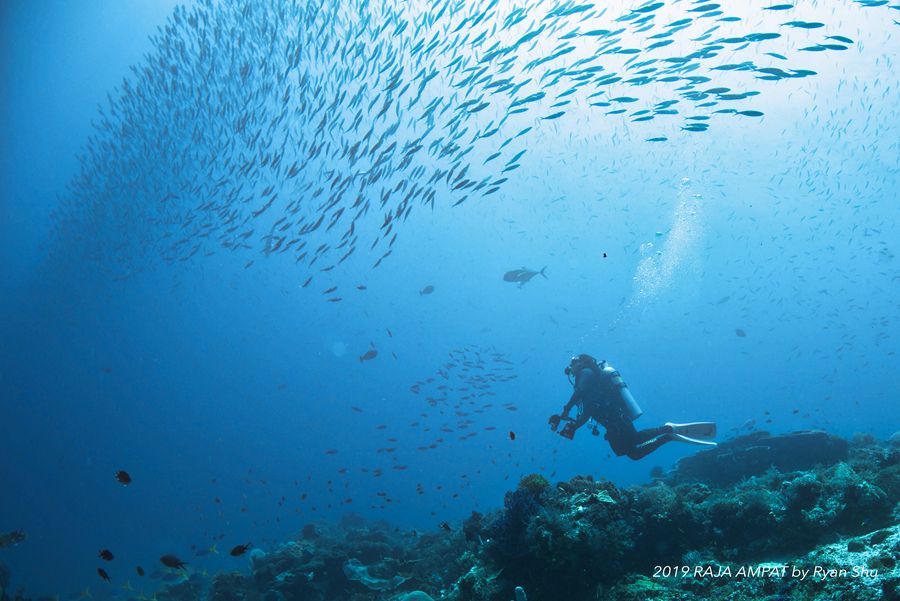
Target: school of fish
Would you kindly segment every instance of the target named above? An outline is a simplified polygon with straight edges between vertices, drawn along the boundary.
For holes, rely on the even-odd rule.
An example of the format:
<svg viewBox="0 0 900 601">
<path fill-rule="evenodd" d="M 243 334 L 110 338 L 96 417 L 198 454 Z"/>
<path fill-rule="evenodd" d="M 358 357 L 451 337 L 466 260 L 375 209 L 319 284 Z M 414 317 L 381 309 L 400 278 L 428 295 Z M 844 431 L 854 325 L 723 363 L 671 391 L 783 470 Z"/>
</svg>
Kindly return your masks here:
<svg viewBox="0 0 900 601">
<path fill-rule="evenodd" d="M 80 173 L 71 181 L 55 215 L 55 234 L 121 278 L 148 268 L 159 258 L 171 264 L 226 251 L 254 253 L 244 264 L 250 268 L 257 256 L 285 255 L 312 275 L 335 269 L 354 255 L 377 268 L 391 253 L 403 223 L 416 207 L 433 207 L 437 201 L 455 206 L 496 194 L 515 173 L 534 136 L 569 119 L 626 118 L 656 143 L 668 140 L 653 128 L 662 120 L 678 120 L 681 136 L 708 130 L 715 118 L 750 118 L 756 128 L 763 113 L 750 107 L 769 82 L 813 76 L 815 71 L 802 67 L 804 54 L 847 50 L 855 40 L 823 22 L 794 19 L 794 4 L 775 4 L 750 11 L 785 16 L 775 31 L 749 31 L 745 19 L 728 14 L 728 6 L 713 2 L 649 1 L 618 12 L 601 2 L 530 0 L 517 4 L 488 0 L 406 2 L 263 3 L 202 1 L 177 9 L 152 38 L 152 49 L 99 109 L 93 132 L 80 155 Z M 716 83 L 724 73 L 740 75 L 741 90 Z M 791 41 L 795 31 L 819 41 L 797 48 Z M 862 8 L 890 7 L 886 0 L 854 0 Z"/>
</svg>

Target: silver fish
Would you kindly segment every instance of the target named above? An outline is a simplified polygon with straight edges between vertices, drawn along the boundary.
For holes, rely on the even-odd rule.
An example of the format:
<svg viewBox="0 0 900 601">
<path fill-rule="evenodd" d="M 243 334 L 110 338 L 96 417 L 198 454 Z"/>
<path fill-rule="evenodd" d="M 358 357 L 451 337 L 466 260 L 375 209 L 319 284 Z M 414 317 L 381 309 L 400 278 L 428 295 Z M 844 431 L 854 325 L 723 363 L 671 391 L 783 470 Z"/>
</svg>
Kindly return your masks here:
<svg viewBox="0 0 900 601">
<path fill-rule="evenodd" d="M 546 265 L 539 271 L 533 271 L 523 267 L 520 269 L 512 270 L 505 273 L 503 277 L 504 281 L 511 282 L 519 282 L 519 288 L 536 276 L 540 275 L 547 279 L 548 279 L 545 273 Z"/>
</svg>

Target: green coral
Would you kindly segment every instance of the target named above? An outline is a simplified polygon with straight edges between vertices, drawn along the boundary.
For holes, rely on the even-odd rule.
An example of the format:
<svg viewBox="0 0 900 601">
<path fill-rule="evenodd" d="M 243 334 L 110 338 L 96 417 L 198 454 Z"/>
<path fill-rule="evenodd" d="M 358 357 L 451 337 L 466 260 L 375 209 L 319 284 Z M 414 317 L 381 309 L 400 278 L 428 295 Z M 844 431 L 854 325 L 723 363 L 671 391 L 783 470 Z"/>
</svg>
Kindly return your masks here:
<svg viewBox="0 0 900 601">
<path fill-rule="evenodd" d="M 529 491 L 535 496 L 539 496 L 545 492 L 550 488 L 550 484 L 544 476 L 536 473 L 532 473 L 523 477 L 518 484 L 518 488 Z"/>
</svg>

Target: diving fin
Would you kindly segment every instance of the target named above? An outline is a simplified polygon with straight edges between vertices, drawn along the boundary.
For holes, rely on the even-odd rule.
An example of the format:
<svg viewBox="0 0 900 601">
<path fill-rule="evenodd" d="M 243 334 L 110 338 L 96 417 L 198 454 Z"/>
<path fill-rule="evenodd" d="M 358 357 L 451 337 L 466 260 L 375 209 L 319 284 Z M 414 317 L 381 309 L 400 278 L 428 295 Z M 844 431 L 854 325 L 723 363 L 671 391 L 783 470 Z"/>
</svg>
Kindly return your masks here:
<svg viewBox="0 0 900 601">
<path fill-rule="evenodd" d="M 681 435 L 690 439 L 706 439 L 716 437 L 716 424 L 713 422 L 699 422 L 679 424 L 668 422 L 665 425 L 672 428 L 672 433 L 676 435 Z"/>
<path fill-rule="evenodd" d="M 671 434 L 673 441 L 676 441 L 705 446 L 714 447 L 718 444 L 715 442 L 693 438 L 680 434 Z"/>
</svg>

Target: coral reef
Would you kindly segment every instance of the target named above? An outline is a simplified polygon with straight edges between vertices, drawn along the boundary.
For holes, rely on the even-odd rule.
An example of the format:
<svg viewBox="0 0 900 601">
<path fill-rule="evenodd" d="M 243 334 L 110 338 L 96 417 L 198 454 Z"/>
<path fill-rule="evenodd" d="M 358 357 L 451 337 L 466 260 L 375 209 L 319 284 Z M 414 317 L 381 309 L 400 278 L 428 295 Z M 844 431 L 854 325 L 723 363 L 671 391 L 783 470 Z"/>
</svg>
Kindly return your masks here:
<svg viewBox="0 0 900 601">
<path fill-rule="evenodd" d="M 300 540 L 286 543 L 268 553 L 259 552 L 252 555 L 252 574 L 248 576 L 233 573 L 217 575 L 213 580 L 208 597 L 210 601 L 299 599 L 306 600 L 339 600 L 392 599 L 408 601 L 425 601 L 435 598 L 444 582 L 452 581 L 465 571 L 462 562 L 463 543 L 461 534 L 449 538 L 442 533 L 399 532 L 385 524 L 351 520 L 336 526 L 321 524 L 306 527 Z"/>
<path fill-rule="evenodd" d="M 484 514 L 474 512 L 458 526 L 427 532 L 405 531 L 353 517 L 336 524 L 306 525 L 297 539 L 270 550 L 255 549 L 249 553 L 250 574 L 220 573 L 208 580 L 192 579 L 157 590 L 156 599 L 172 601 L 205 598 L 211 601 L 501 601 L 524 601 L 526 589 L 533 599 L 566 599 L 570 601 L 672 599 L 695 601 L 886 599 L 900 600 L 900 446 L 859 434 L 852 441 L 808 432 L 783 436 L 752 435 L 721 445 L 729 452 L 707 451 L 679 464 L 672 473 L 644 485 L 619 488 L 610 482 L 580 476 L 552 486 L 542 475 L 529 475 L 505 495 L 503 508 Z M 728 458 L 751 458 L 738 470 L 740 477 L 721 475 Z M 0 586 L 7 587 L 9 578 L 0 568 Z M 26 601 L 21 594 L 1 601 Z M 797 456 L 780 457 L 793 448 Z"/>
<path fill-rule="evenodd" d="M 191 601 L 201 598 L 204 587 L 203 579 L 195 575 L 185 581 L 175 584 L 171 584 L 156 594 L 157 601 Z"/>
<path fill-rule="evenodd" d="M 853 576 L 854 557 L 835 555 L 835 549 L 860 546 L 873 531 L 886 532 L 900 521 L 900 450 L 894 444 L 882 445 L 870 437 L 856 437 L 852 443 L 824 433 L 804 432 L 777 437 L 763 432 L 722 444 L 727 452 L 707 451 L 679 464 L 670 476 L 646 485 L 619 489 L 610 483 L 579 477 L 538 492 L 523 484 L 506 496 L 504 510 L 466 523 L 467 540 L 480 540 L 467 551 L 476 562 L 444 596 L 459 601 L 508 598 L 515 585 L 521 585 L 537 598 L 606 599 L 768 599 L 842 598 L 889 598 L 895 589 L 893 562 L 898 561 L 898 548 L 885 537 L 877 551 L 881 568 L 878 576 L 867 578 Z M 758 576 L 762 567 L 788 564 L 821 568 L 828 582 L 816 589 L 813 578 Z M 663 566 L 701 567 L 726 576 L 653 577 Z M 727 461 L 747 461 L 725 476 Z M 478 583 L 479 576 L 493 580 Z M 868 597 L 856 595 L 864 588 Z M 527 476 L 522 483 L 537 480 Z"/>
</svg>

